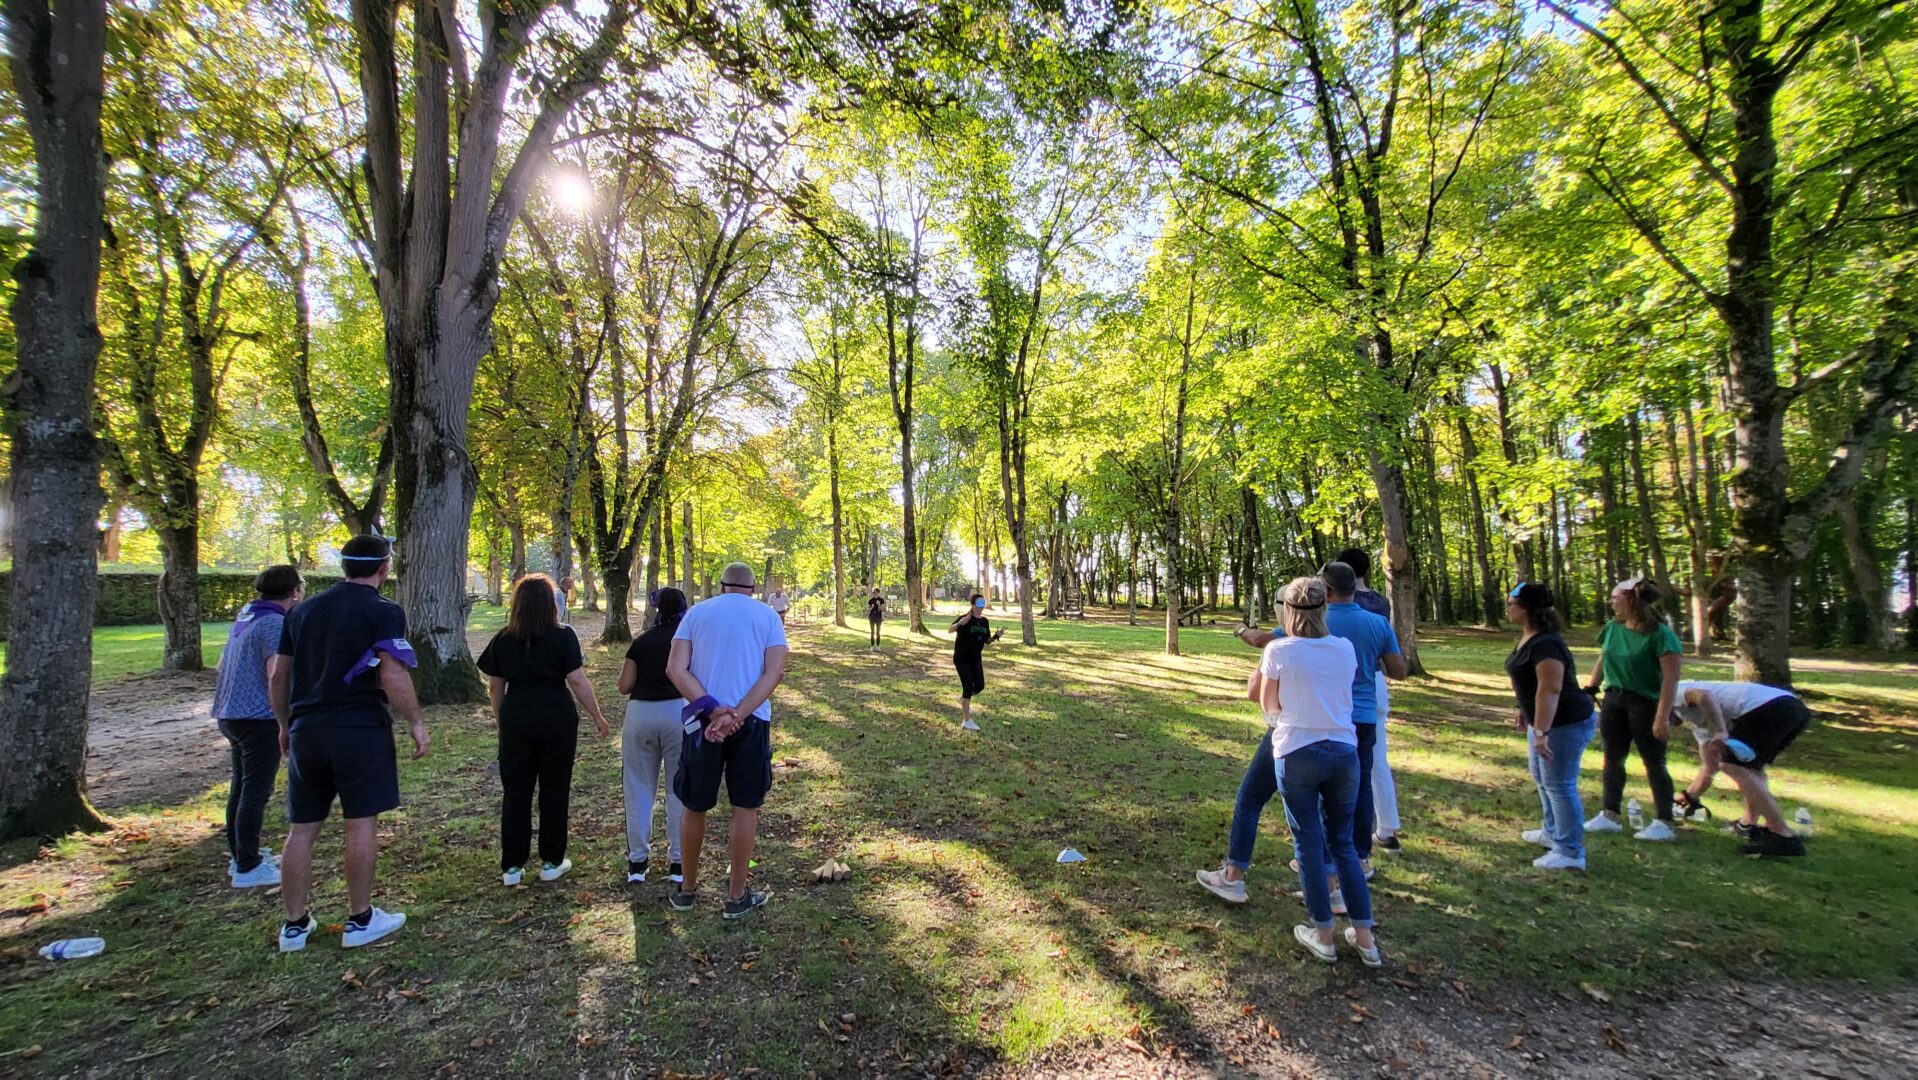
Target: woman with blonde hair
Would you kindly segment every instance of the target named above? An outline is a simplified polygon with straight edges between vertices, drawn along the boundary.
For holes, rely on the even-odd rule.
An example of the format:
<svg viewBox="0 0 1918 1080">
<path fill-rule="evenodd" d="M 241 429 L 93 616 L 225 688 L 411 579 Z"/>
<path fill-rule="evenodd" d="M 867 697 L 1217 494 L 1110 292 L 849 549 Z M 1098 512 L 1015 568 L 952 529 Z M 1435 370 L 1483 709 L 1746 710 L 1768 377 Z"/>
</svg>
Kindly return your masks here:
<svg viewBox="0 0 1918 1080">
<path fill-rule="evenodd" d="M 590 715 L 602 739 L 612 734 L 584 670 L 581 646 L 573 628 L 560 623 L 554 583 L 546 574 L 531 574 L 514 583 L 507 625 L 493 637 L 476 664 L 488 676 L 490 699 L 498 733 L 498 760 L 503 790 L 501 817 L 502 881 L 507 887 L 518 885 L 532 846 L 532 809 L 536 789 L 539 797 L 541 881 L 557 880 L 573 867 L 566 857 L 571 780 L 577 745 L 579 713 L 574 701 Z"/>
</svg>

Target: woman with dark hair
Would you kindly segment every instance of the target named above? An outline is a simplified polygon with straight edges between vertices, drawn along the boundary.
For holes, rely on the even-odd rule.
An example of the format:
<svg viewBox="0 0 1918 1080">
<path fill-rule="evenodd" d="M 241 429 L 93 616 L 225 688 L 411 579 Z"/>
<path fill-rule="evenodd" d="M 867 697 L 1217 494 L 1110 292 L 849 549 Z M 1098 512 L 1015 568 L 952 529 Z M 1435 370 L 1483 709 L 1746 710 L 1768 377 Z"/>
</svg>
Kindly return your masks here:
<svg viewBox="0 0 1918 1080">
<path fill-rule="evenodd" d="M 1585 825 L 1590 832 L 1621 832 L 1620 810 L 1625 784 L 1625 760 L 1634 746 L 1643 761 L 1654 801 L 1656 818 L 1634 834 L 1638 840 L 1671 841 L 1677 836 L 1671 824 L 1674 788 L 1665 760 L 1670 718 L 1680 678 L 1682 645 L 1658 608 L 1665 595 L 1655 583 L 1640 576 L 1617 583 L 1610 597 L 1614 616 L 1599 632 L 1600 666 L 1586 692 L 1597 695 L 1602 678 L 1603 691 L 1597 729 L 1603 744 L 1603 810 Z"/>
<path fill-rule="evenodd" d="M 1541 869 L 1585 870 L 1583 810 L 1577 788 L 1582 754 L 1592 738 L 1596 724 L 1592 700 L 1578 687 L 1574 659 L 1562 637 L 1553 594 L 1545 584 L 1521 583 L 1508 595 L 1507 618 L 1523 628 L 1520 639 L 1504 663 L 1518 703 L 1518 728 L 1527 734 L 1529 770 L 1539 791 L 1542 812 L 1541 827 L 1523 832 L 1523 839 L 1550 849 L 1532 864 Z"/>
<path fill-rule="evenodd" d="M 288 661 L 277 655 L 286 613 L 303 599 L 303 579 L 295 566 L 278 565 L 265 568 L 253 581 L 256 597 L 237 614 L 219 663 L 212 712 L 218 728 L 230 745 L 231 773 L 226 814 L 226 838 L 230 854 L 229 875 L 234 888 L 280 885 L 280 866 L 260 843 L 265 811 L 280 763 L 280 732 L 271 705 L 268 689 L 273 668 Z"/>
<path fill-rule="evenodd" d="M 970 731 L 980 730 L 971 715 L 972 697 L 984 689 L 983 654 L 985 647 L 1003 636 L 1004 630 L 993 632 L 985 615 L 986 599 L 982 594 L 972 594 L 966 612 L 953 621 L 949 628 L 954 634 L 954 663 L 961 682 L 961 701 L 962 729 Z"/>
<path fill-rule="evenodd" d="M 580 642 L 572 628 L 560 623 L 554 583 L 546 574 L 530 574 L 514 585 L 507 623 L 482 652 L 477 667 L 488 676 L 490 698 L 498 732 L 498 759 L 503 790 L 501 819 L 502 881 L 507 887 L 519 885 L 532 843 L 532 806 L 536 788 L 539 796 L 541 881 L 556 880 L 572 868 L 566 856 L 571 783 L 579 716 L 574 701 L 588 712 L 603 739 L 611 733 L 585 673 Z"/>
<path fill-rule="evenodd" d="M 629 697 L 622 732 L 623 789 L 628 847 L 628 883 L 644 883 L 648 871 L 654 806 L 663 780 L 665 786 L 666 836 L 669 860 L 668 879 L 675 884 L 682 881 L 681 819 L 685 808 L 671 788 L 681 757 L 683 698 L 666 673 L 673 637 L 689 605 L 683 591 L 671 587 L 661 589 L 652 597 L 653 624 L 631 642 L 616 687 Z"/>
</svg>

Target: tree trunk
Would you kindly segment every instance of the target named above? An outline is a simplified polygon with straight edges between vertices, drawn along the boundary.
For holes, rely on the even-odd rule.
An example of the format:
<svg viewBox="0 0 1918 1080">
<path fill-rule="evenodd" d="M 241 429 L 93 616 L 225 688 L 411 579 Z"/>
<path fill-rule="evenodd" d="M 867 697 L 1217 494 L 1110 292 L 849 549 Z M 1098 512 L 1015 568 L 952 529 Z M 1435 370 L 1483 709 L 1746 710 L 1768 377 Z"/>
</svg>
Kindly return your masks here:
<svg viewBox="0 0 1918 1080">
<path fill-rule="evenodd" d="M 102 504 L 100 451 L 92 426 L 95 376 L 102 342 L 96 315 L 104 210 L 105 163 L 100 128 L 105 17 L 103 3 L 7 0 L 4 7 L 12 83 L 32 141 L 36 208 L 32 248 L 12 270 L 17 289 L 11 305 L 17 362 L 0 387 L 9 429 L 9 513 L 13 562 L 8 620 L 8 664 L 0 685 L 0 742 L 9 757 L 0 793 L 0 840 L 105 827 L 85 798 L 85 766 L 95 592 L 97 515 Z"/>
<path fill-rule="evenodd" d="M 583 530 L 576 533 L 574 541 L 578 551 L 577 567 L 577 580 L 583 592 L 583 609 L 590 612 L 599 611 L 600 592 L 597 575 L 593 572 L 594 563 L 592 545 L 592 538 L 589 532 Z"/>
<path fill-rule="evenodd" d="M 832 533 L 833 586 L 833 617 L 835 625 L 842 628 L 847 627 L 846 608 L 846 581 L 844 520 L 840 480 L 840 465 L 836 426 L 828 426 L 828 460 Z"/>
<path fill-rule="evenodd" d="M 1879 555 L 1873 534 L 1879 502 L 1874 485 L 1868 485 L 1851 498 L 1838 501 L 1837 511 L 1846 557 L 1848 572 L 1865 620 L 1865 644 L 1874 649 L 1888 650 L 1895 647 L 1895 625 L 1889 614 L 1888 590 L 1881 571 Z M 1873 470 L 1882 475 L 1882 462 Z"/>
<path fill-rule="evenodd" d="M 678 546 L 673 518 L 674 506 L 663 490 L 659 502 L 658 517 L 660 525 L 661 545 L 665 562 L 664 569 L 664 578 L 669 582 L 676 582 L 680 580 L 679 570 Z M 686 579 L 690 580 L 691 568 L 689 564 L 686 568 Z"/>
<path fill-rule="evenodd" d="M 694 508 L 690 497 L 680 501 L 682 519 L 681 540 L 683 547 L 682 568 L 685 592 L 691 597 L 695 580 L 695 557 L 696 553 L 694 523 Z"/>
<path fill-rule="evenodd" d="M 1430 423 L 1422 421 L 1423 433 L 1422 446 L 1427 486 L 1430 498 L 1430 525 L 1435 564 L 1438 569 L 1438 586 L 1435 616 L 1440 623 L 1450 625 L 1455 621 L 1455 616 L 1450 559 L 1444 533 L 1442 494 L 1436 470 L 1436 435 Z"/>
<path fill-rule="evenodd" d="M 629 561 L 617 560 L 610 566 L 602 566 L 600 573 L 604 580 L 605 602 L 605 620 L 601 641 L 631 640 L 633 636 L 630 621 L 632 576 Z"/>
<path fill-rule="evenodd" d="M 1643 540 L 1650 557 L 1654 579 L 1670 598 L 1674 595 L 1651 490 L 1643 464 L 1642 433 L 1639 417 L 1635 412 L 1627 418 L 1628 458 L 1634 492 L 1638 506 Z"/>
<path fill-rule="evenodd" d="M 1482 621 L 1481 625 L 1487 629 L 1499 628 L 1503 607 L 1499 587 L 1490 567 L 1489 542 L 1486 518 L 1475 468 L 1478 456 L 1478 451 L 1462 398 L 1453 400 L 1455 421 L 1460 441 L 1463 468 L 1466 484 L 1468 510 L 1472 526 L 1473 548 L 1480 594 Z"/>
<path fill-rule="evenodd" d="M 1524 582 L 1543 582 L 1537 567 L 1535 538 L 1514 519 L 1498 496 L 1496 485 L 1489 485 L 1491 497 L 1511 545 L 1517 577 Z M 1501 366 L 1495 362 L 1488 365 L 1494 394 L 1495 411 L 1501 455 L 1507 466 L 1516 467 L 1519 463 L 1516 441 L 1511 428 L 1508 385 Z"/>
<path fill-rule="evenodd" d="M 196 514 L 193 519 L 158 529 L 164 565 L 157 586 L 158 607 L 165 634 L 162 669 L 174 671 L 199 671 L 204 669 L 201 641 L 201 613 L 198 595 L 199 528 Z"/>
<path fill-rule="evenodd" d="M 1675 423 L 1667 423 L 1667 448 L 1675 488 L 1680 494 L 1680 504 L 1687 530 L 1688 573 L 1690 590 L 1689 607 L 1695 656 L 1708 657 L 1712 650 L 1710 607 L 1715 577 L 1709 565 L 1709 527 L 1700 498 L 1699 449 L 1695 422 L 1690 402 L 1685 402 L 1681 414 L 1685 424 L 1687 452 L 1682 462 L 1676 438 Z"/>
<path fill-rule="evenodd" d="M 1379 499 L 1384 528 L 1385 566 L 1394 627 L 1406 665 L 1412 674 L 1424 674 L 1419 658 L 1417 636 L 1418 596 L 1417 576 L 1412 567 L 1412 554 L 1409 541 L 1408 496 L 1402 466 L 1386 459 L 1375 448 L 1370 451 L 1372 472 Z"/>
<path fill-rule="evenodd" d="M 510 555 L 508 571 L 509 585 L 516 582 L 527 574 L 527 545 L 523 523 L 516 519 L 509 519 L 507 526 L 509 541 Z"/>
</svg>

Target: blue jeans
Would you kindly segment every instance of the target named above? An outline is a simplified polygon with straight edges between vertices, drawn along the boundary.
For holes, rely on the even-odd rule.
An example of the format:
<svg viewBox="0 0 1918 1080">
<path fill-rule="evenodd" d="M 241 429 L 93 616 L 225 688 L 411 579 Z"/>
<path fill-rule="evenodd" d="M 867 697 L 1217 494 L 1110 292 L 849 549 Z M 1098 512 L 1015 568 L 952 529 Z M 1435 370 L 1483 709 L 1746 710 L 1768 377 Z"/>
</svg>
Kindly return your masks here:
<svg viewBox="0 0 1918 1080">
<path fill-rule="evenodd" d="M 1358 744 L 1359 790 L 1351 824 L 1352 839 L 1359 859 L 1371 858 L 1376 820 L 1376 807 L 1372 782 L 1372 775 L 1377 756 L 1376 751 L 1378 728 L 1376 724 L 1354 724 Z M 1325 864 L 1330 865 L 1335 862 L 1334 854 L 1328 846 L 1323 854 Z"/>
<path fill-rule="evenodd" d="M 1578 784 L 1582 754 L 1595 735 L 1596 716 L 1576 723 L 1555 726 L 1544 736 L 1552 756 L 1550 762 L 1542 762 L 1534 749 L 1535 731 L 1527 736 L 1529 770 L 1538 788 L 1542 811 L 1542 829 L 1551 838 L 1555 852 L 1569 858 L 1584 860 L 1584 819 Z"/>
<path fill-rule="evenodd" d="M 1292 832 L 1307 911 L 1315 926 L 1324 929 L 1333 926 L 1326 852 L 1330 851 L 1353 927 L 1371 927 L 1373 923 L 1369 892 L 1353 841 L 1354 811 L 1361 793 L 1360 770 L 1363 753 L 1349 744 L 1324 740 L 1298 749 L 1276 762 L 1277 779 Z"/>
<path fill-rule="evenodd" d="M 1277 793 L 1278 785 L 1271 744 L 1271 730 L 1268 726 L 1248 766 L 1237 794 L 1229 836 L 1227 862 L 1243 873 L 1249 868 L 1257 837 L 1258 826 L 1263 809 Z"/>
</svg>

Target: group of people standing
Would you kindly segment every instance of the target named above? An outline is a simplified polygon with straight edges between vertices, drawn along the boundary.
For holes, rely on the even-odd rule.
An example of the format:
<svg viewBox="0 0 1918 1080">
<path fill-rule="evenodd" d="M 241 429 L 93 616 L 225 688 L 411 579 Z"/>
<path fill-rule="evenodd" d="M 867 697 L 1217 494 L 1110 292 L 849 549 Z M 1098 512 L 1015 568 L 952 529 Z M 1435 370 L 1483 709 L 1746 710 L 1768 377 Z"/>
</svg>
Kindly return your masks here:
<svg viewBox="0 0 1918 1080">
<path fill-rule="evenodd" d="M 313 840 L 337 803 L 344 821 L 348 914 L 342 944 L 353 949 L 400 930 L 406 917 L 371 904 L 378 850 L 377 817 L 400 804 L 393 714 L 405 721 L 417 760 L 431 744 L 407 669 L 417 665 L 401 608 L 380 594 L 390 572 L 391 544 L 383 537 L 361 535 L 342 548 L 343 581 L 308 600 L 296 567 L 272 566 L 255 578 L 256 598 L 238 614 L 220 665 L 212 712 L 231 747 L 232 774 L 226 822 L 230 880 L 236 889 L 280 885 L 286 917 L 277 938 L 282 952 L 302 950 L 318 925 L 308 908 Z M 732 865 L 721 914 L 730 920 L 748 914 L 769 898 L 749 884 L 758 813 L 771 787 L 770 697 L 784 675 L 787 648 L 782 613 L 755 599 L 752 568 L 735 562 L 721 576 L 721 594 L 692 607 L 676 588 L 653 596 L 653 622 L 626 653 L 618 685 L 629 698 L 621 735 L 628 846 L 627 881 L 644 882 L 650 862 L 654 812 L 664 780 L 669 905 L 680 912 L 695 908 L 706 818 L 724 785 L 733 810 L 728 848 Z M 573 869 L 567 854 L 572 778 L 582 711 L 604 739 L 613 734 L 586 674 L 579 636 L 563 619 L 563 593 L 542 573 L 515 582 L 506 623 L 481 653 L 477 665 L 488 681 L 501 784 L 500 869 L 503 885 L 519 886 L 534 854 L 533 806 L 538 803 L 538 879 L 555 881 Z M 265 810 L 282 757 L 286 759 L 289 835 L 279 860 L 259 844 Z"/>
<path fill-rule="evenodd" d="M 1701 797 L 1722 770 L 1744 796 L 1744 815 L 1732 826 L 1744 855 L 1801 856 L 1806 848 L 1772 797 L 1765 769 L 1809 725 L 1809 711 L 1791 691 L 1754 683 L 1681 681 L 1681 645 L 1659 610 L 1663 595 L 1654 583 L 1638 577 L 1618 583 L 1611 596 L 1614 618 L 1599 632 L 1600 661 L 1589 683 L 1581 684 L 1548 586 L 1523 582 L 1509 593 L 1507 615 L 1522 631 L 1506 662 L 1541 809 L 1539 828 L 1523 830 L 1522 839 L 1548 849 L 1532 863 L 1543 870 L 1586 870 L 1586 833 L 1620 831 L 1628 754 L 1638 751 L 1653 795 L 1654 817 L 1633 834 L 1644 842 L 1675 840 L 1673 813 L 1704 814 Z M 1388 680 L 1407 674 L 1384 597 L 1366 587 L 1367 555 L 1349 548 L 1314 577 L 1295 578 L 1281 591 L 1281 625 L 1275 632 L 1242 627 L 1237 636 L 1264 651 L 1246 689 L 1268 726 L 1238 789 L 1225 858 L 1218 869 L 1197 871 L 1198 884 L 1229 903 L 1243 904 L 1260 813 L 1275 794 L 1281 796 L 1296 855 L 1292 863 L 1310 922 L 1294 927 L 1294 937 L 1309 954 L 1328 963 L 1337 959 L 1334 917 L 1348 918 L 1344 939 L 1369 967 L 1381 964 L 1369 889 L 1373 845 L 1398 850 L 1398 820 L 1383 738 Z M 1691 785 L 1675 795 L 1665 758 L 1672 719 L 1684 720 L 1699 742 L 1701 766 Z M 1603 745 L 1602 810 L 1587 822 L 1578 790 L 1581 755 L 1596 735 Z M 1374 808 L 1390 802 L 1390 834 Z"/>
</svg>

